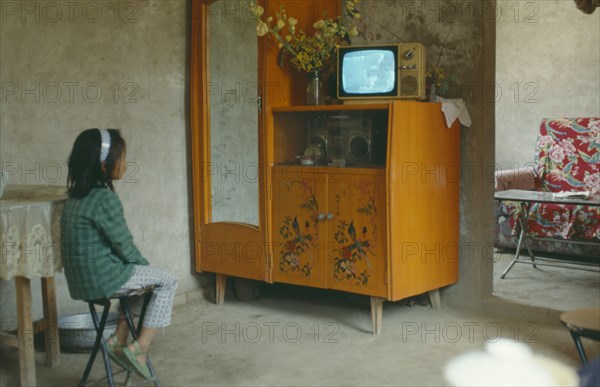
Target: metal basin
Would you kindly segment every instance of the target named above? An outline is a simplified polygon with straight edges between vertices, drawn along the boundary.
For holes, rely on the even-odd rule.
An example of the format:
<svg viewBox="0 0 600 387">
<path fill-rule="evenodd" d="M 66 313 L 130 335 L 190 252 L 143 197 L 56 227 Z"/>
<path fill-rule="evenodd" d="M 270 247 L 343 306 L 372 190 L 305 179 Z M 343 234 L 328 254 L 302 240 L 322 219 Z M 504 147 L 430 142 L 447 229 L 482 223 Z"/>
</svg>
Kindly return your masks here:
<svg viewBox="0 0 600 387">
<path fill-rule="evenodd" d="M 84 314 L 76 314 L 59 317 L 58 321 L 59 337 L 61 350 L 67 352 L 90 352 L 93 348 L 96 337 L 96 333 L 91 315 L 88 313 Z M 108 319 L 105 327 L 103 336 L 106 340 L 115 331 L 118 318 L 118 313 L 109 313 Z M 98 317 L 101 318 L 101 312 Z"/>
</svg>

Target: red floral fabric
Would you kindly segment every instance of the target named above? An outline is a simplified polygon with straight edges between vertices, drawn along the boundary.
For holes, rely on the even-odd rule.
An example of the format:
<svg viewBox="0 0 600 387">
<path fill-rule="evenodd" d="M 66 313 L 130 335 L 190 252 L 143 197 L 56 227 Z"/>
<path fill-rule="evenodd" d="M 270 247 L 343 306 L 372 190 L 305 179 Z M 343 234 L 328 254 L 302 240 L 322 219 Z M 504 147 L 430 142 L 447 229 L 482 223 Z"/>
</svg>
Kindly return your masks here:
<svg viewBox="0 0 600 387">
<path fill-rule="evenodd" d="M 599 150 L 600 146 L 600 118 L 562 118 L 552 120 L 546 119 L 542 121 L 536 147 L 535 162 L 536 166 L 537 184 L 539 190 L 552 192 L 569 191 L 581 191 L 588 190 L 595 194 L 600 192 Z"/>
<path fill-rule="evenodd" d="M 592 195 L 600 194 L 600 118 L 560 118 L 558 119 L 544 119 L 541 123 L 536 145 L 535 166 L 536 190 L 553 192 L 568 191 L 590 191 Z M 531 204 L 527 224 L 529 232 L 534 236 L 583 241 L 600 241 L 600 209 L 596 207 L 548 204 Z M 511 202 L 500 202 L 497 208 L 496 247 L 515 247 L 520 230 L 518 222 L 519 206 Z M 533 241 L 532 250 L 563 254 L 600 257 L 600 248 L 596 246 L 571 245 L 549 241 Z"/>
</svg>

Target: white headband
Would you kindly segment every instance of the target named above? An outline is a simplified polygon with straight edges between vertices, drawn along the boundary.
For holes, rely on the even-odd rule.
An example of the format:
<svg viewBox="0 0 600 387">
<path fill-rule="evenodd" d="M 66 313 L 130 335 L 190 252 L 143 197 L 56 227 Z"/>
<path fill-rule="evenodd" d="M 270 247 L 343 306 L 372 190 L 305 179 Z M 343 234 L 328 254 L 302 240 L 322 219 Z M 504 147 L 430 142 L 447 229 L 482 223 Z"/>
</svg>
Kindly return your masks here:
<svg viewBox="0 0 600 387">
<path fill-rule="evenodd" d="M 106 129 L 99 129 L 101 137 L 101 144 L 100 161 L 102 162 L 106 161 L 110 147 L 111 143 L 111 139 L 109 131 Z"/>
</svg>

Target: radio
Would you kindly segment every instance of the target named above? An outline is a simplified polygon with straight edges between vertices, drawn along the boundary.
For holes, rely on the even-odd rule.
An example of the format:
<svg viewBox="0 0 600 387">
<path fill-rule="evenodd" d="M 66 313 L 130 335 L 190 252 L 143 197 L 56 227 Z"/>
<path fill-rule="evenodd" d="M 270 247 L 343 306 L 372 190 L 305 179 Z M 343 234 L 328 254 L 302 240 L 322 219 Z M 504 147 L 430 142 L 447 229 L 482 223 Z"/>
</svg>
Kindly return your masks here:
<svg viewBox="0 0 600 387">
<path fill-rule="evenodd" d="M 348 112 L 341 112 L 338 114 L 329 114 L 318 116 L 308 122 L 307 129 L 307 146 L 316 145 L 320 147 L 323 151 L 324 156 L 321 163 L 326 164 L 335 159 L 343 159 L 350 165 L 368 165 L 374 163 L 374 154 L 379 142 L 385 145 L 385 138 L 381 142 L 377 135 L 378 131 L 374 130 L 374 123 L 372 119 Z M 382 149 L 380 153 L 385 154 L 385 149 Z"/>
</svg>

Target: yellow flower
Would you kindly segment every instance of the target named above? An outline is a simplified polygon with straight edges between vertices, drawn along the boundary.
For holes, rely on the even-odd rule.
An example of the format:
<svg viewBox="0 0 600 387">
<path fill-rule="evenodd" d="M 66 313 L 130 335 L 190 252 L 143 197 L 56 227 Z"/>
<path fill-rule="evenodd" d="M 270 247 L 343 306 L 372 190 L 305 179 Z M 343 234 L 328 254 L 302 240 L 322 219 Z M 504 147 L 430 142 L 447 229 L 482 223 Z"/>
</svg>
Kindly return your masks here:
<svg viewBox="0 0 600 387">
<path fill-rule="evenodd" d="M 313 24 L 313 27 L 318 30 L 321 29 L 323 29 L 325 25 L 325 22 L 323 20 L 319 20 Z"/>
<path fill-rule="evenodd" d="M 355 6 L 358 2 L 358 0 L 347 0 L 346 3 L 346 9 L 349 14 L 355 19 L 359 19 L 360 18 L 360 14 L 355 8 Z"/>
<path fill-rule="evenodd" d="M 290 27 L 295 27 L 297 25 L 298 21 L 297 19 L 291 17 L 289 18 L 288 19 L 288 23 Z"/>
<path fill-rule="evenodd" d="M 348 35 L 352 37 L 355 37 L 359 35 L 358 31 L 356 26 L 354 26 L 348 31 Z"/>
<path fill-rule="evenodd" d="M 259 18 L 264 14 L 264 9 L 263 7 L 259 5 L 254 3 L 250 3 L 249 8 L 249 9 L 251 13 L 254 17 Z"/>
<path fill-rule="evenodd" d="M 281 19 L 280 18 L 277 22 L 277 27 L 279 30 L 283 29 L 284 25 L 285 27 L 285 22 Z"/>
<path fill-rule="evenodd" d="M 256 30 L 257 32 L 257 36 L 261 37 L 265 35 L 269 32 L 269 28 L 267 24 L 262 21 L 258 21 L 257 24 Z"/>
</svg>

